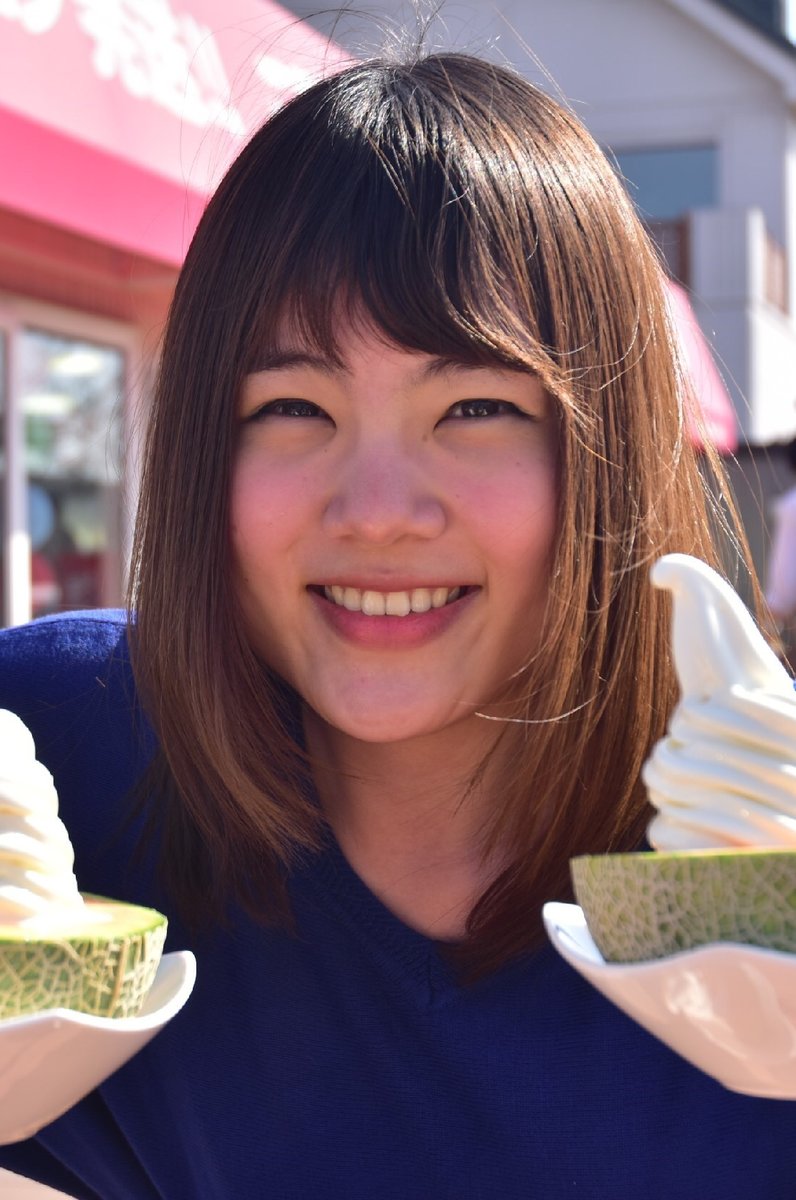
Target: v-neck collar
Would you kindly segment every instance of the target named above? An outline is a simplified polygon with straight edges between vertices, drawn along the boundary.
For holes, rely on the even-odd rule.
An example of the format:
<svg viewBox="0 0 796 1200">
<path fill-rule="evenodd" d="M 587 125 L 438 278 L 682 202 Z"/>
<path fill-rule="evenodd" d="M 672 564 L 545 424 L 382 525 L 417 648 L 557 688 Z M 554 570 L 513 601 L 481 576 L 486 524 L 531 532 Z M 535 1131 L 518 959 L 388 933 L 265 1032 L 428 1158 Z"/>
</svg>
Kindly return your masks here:
<svg viewBox="0 0 796 1200">
<path fill-rule="evenodd" d="M 434 1005 L 460 992 L 460 986 L 440 944 L 406 925 L 374 894 L 352 868 L 330 831 L 322 852 L 307 863 L 295 876 L 293 887 L 307 885 L 328 912 L 332 908 L 337 918 L 346 924 L 365 950 L 393 980 L 416 991 L 418 999 Z"/>
</svg>

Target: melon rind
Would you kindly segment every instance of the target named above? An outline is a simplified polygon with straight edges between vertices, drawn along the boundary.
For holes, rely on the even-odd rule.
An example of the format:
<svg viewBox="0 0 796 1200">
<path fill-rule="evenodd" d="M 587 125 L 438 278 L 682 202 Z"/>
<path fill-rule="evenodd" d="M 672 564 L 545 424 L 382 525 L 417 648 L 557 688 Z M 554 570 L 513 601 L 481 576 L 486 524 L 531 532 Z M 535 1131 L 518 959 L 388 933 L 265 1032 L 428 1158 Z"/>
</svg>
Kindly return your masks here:
<svg viewBox="0 0 796 1200">
<path fill-rule="evenodd" d="M 739 849 L 729 850 L 669 852 L 646 852 L 577 857 L 571 860 L 570 868 L 576 899 L 583 910 L 590 933 L 604 959 L 610 962 L 636 962 L 660 958 L 688 949 L 717 942 L 736 942 L 796 954 L 796 850 Z"/>
<path fill-rule="evenodd" d="M 152 985 L 161 958 L 167 930 L 167 919 L 155 910 L 98 897 L 86 896 L 87 908 L 102 909 L 103 921 L 85 920 L 71 928 L 60 929 L 56 936 L 32 936 L 9 926 L 0 927 L 0 1020 L 55 1008 L 65 1008 L 97 1016 L 113 1018 L 135 1016 L 140 1010 Z"/>
</svg>

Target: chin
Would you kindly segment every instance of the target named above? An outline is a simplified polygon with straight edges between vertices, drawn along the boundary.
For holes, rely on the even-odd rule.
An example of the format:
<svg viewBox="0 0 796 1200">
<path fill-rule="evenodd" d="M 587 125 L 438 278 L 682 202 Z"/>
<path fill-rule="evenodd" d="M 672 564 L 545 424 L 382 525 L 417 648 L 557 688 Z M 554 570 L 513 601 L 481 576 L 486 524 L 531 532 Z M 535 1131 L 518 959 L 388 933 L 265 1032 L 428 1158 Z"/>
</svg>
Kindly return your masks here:
<svg viewBox="0 0 796 1200">
<path fill-rule="evenodd" d="M 432 735 L 455 723 L 451 718 L 444 719 L 437 714 L 425 716 L 407 706 L 393 706 L 380 710 L 376 702 L 371 706 L 353 708 L 349 706 L 342 712 L 338 706 L 318 706 L 315 711 L 332 732 L 367 743 L 376 744 L 392 744 Z"/>
<path fill-rule="evenodd" d="M 398 725 L 395 721 L 383 720 L 376 721 L 370 720 L 357 721 L 349 719 L 333 722 L 326 721 L 334 731 L 364 743 L 374 744 L 394 744 L 429 735 L 437 730 L 428 727 L 414 724 L 407 726 Z"/>
</svg>

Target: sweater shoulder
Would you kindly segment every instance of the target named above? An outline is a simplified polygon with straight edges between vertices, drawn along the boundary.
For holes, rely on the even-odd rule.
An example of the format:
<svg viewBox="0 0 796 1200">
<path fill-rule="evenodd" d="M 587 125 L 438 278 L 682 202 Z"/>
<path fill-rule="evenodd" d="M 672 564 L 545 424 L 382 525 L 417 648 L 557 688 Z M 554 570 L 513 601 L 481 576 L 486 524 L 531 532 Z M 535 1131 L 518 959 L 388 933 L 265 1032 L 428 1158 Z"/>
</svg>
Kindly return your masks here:
<svg viewBox="0 0 796 1200">
<path fill-rule="evenodd" d="M 125 611 L 95 610 L 48 617 L 0 632 L 0 708 L 10 709 L 24 721 L 33 736 L 37 756 L 53 775 L 59 798 L 59 810 L 74 845 L 78 878 L 83 889 L 126 898 L 139 893 L 123 885 L 123 875 L 129 870 L 132 793 L 155 749 L 155 740 L 138 703 L 127 649 L 127 617 Z"/>
<path fill-rule="evenodd" d="M 127 616 L 122 610 L 97 610 L 49 617 L 0 631 L 0 708 L 12 710 L 28 725 L 34 737 L 38 754 L 52 772 L 73 768 L 82 750 L 98 762 L 111 755 L 119 765 L 143 744 L 145 754 L 152 750 L 137 700 L 127 645 Z"/>
<path fill-rule="evenodd" d="M 66 657 L 78 661 L 87 658 L 104 657 L 110 649 L 126 643 L 127 615 L 123 609 L 97 609 L 46 616 L 25 624 L 0 630 L 0 660 L 4 665 L 17 659 L 28 662 L 57 657 L 60 662 Z"/>
<path fill-rule="evenodd" d="M 127 616 L 122 610 L 93 610 L 49 617 L 0 631 L 0 706 L 11 708 L 23 717 L 41 707 L 52 707 L 95 691 L 131 679 L 127 641 Z"/>
</svg>

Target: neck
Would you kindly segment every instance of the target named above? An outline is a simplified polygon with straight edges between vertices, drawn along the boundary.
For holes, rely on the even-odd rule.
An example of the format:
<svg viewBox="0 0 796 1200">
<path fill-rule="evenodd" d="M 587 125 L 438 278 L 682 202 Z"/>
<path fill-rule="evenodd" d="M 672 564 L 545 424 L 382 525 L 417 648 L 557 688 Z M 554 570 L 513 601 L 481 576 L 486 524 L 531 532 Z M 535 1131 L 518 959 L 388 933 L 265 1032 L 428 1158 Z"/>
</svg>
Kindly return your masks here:
<svg viewBox="0 0 796 1200">
<path fill-rule="evenodd" d="M 441 731 L 431 738 L 387 744 L 364 743 L 331 729 L 313 713 L 305 714 L 306 740 L 314 761 L 316 784 L 323 809 L 345 856 L 364 882 L 400 919 L 426 935 L 442 940 L 458 940 L 464 935 L 467 918 L 476 900 L 501 870 L 495 855 L 486 856 L 483 850 L 485 822 L 496 788 L 497 754 L 476 782 L 472 781 L 484 758 L 495 745 L 495 728 L 483 721 Z"/>
</svg>

